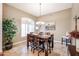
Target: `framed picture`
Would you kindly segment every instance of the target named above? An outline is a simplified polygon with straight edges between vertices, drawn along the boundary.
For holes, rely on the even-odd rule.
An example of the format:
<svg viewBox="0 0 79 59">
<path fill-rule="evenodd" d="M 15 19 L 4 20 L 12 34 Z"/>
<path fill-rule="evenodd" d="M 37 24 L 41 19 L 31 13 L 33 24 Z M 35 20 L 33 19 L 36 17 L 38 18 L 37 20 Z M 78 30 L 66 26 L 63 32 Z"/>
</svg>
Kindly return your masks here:
<svg viewBox="0 0 79 59">
<path fill-rule="evenodd" d="M 51 23 L 48 23 L 45 27 L 46 30 L 56 30 L 56 25 Z"/>
</svg>

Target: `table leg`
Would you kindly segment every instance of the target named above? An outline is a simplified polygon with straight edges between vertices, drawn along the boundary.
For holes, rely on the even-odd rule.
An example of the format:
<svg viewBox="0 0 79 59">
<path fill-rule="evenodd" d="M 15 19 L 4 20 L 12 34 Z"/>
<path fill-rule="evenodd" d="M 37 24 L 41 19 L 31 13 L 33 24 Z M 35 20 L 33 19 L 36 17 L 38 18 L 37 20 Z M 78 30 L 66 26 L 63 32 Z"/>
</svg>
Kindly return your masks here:
<svg viewBox="0 0 79 59">
<path fill-rule="evenodd" d="M 45 49 L 45 56 L 48 56 L 48 40 L 47 43 L 46 41 L 47 45 Z"/>
<path fill-rule="evenodd" d="M 72 46 L 72 42 L 70 38 L 70 43 Z"/>
<path fill-rule="evenodd" d="M 54 43 L 54 37 L 50 38 L 52 39 L 52 49 L 53 51 Z"/>
<path fill-rule="evenodd" d="M 63 43 L 63 37 L 61 43 L 62 45 Z"/>
<path fill-rule="evenodd" d="M 27 48 L 29 48 L 29 41 L 27 39 Z"/>
<path fill-rule="evenodd" d="M 67 45 L 67 38 L 66 40 L 66 47 Z"/>
<path fill-rule="evenodd" d="M 45 56 L 48 56 L 48 50 L 45 50 Z"/>
</svg>

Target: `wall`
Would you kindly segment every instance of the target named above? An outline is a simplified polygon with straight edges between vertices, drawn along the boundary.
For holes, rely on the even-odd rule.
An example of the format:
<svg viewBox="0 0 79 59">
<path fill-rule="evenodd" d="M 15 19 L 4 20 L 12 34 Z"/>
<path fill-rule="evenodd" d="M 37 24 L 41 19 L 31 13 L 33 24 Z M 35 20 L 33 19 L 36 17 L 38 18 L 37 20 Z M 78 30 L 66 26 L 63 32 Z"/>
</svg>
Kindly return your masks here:
<svg viewBox="0 0 79 59">
<path fill-rule="evenodd" d="M 55 22 L 56 24 L 56 30 L 51 32 L 55 33 L 54 34 L 54 36 L 56 41 L 61 41 L 61 37 L 64 35 L 65 35 L 66 32 L 70 32 L 71 26 L 71 9 L 67 9 L 59 12 L 53 13 L 51 13 L 51 14 L 40 17 L 37 19 L 39 20 L 47 22 Z"/>
<path fill-rule="evenodd" d="M 66 32 L 70 32 L 70 29 L 71 29 L 71 16 L 73 16 L 71 15 L 72 14 L 71 9 L 63 10 L 55 13 L 52 13 L 48 15 L 44 15 L 44 16 L 40 17 L 38 19 L 35 17 L 27 13 L 24 12 L 8 5 L 6 4 L 3 5 L 3 17 L 10 17 L 10 18 L 15 18 L 15 20 L 14 21 L 16 22 L 16 25 L 17 25 L 18 31 L 16 37 L 14 38 L 14 42 L 17 42 L 22 40 L 23 41 L 25 39 L 21 38 L 21 29 L 20 28 L 22 27 L 20 25 L 21 25 L 21 17 L 28 17 L 33 19 L 36 20 L 37 19 L 37 22 L 38 20 L 41 20 L 46 22 L 56 22 L 56 30 L 55 31 L 52 31 L 54 33 L 54 36 L 55 36 L 55 40 L 57 40 L 57 41 L 61 41 L 61 38 L 63 35 L 65 35 Z M 26 38 L 25 38 L 26 39 Z"/>
<path fill-rule="evenodd" d="M 75 20 L 73 19 L 76 15 L 79 16 L 79 3 L 75 3 L 77 4 L 73 4 L 72 11 L 72 25 L 71 30 L 74 30 L 75 28 Z M 79 19 L 77 24 L 78 26 L 78 32 L 79 30 Z"/>
<path fill-rule="evenodd" d="M 23 41 L 27 38 L 26 37 L 22 38 L 21 35 L 21 19 L 22 17 L 26 17 L 30 18 L 34 20 L 36 20 L 36 17 L 33 16 L 20 10 L 6 4 L 3 4 L 3 18 L 7 18 L 5 17 L 9 18 L 7 17 L 12 18 L 14 18 L 15 23 L 16 21 L 16 25 L 18 29 L 18 30 L 16 34 L 16 36 L 13 41 L 16 42 Z"/>
<path fill-rule="evenodd" d="M 2 52 L 2 4 L 0 2 L 0 52 Z"/>
</svg>

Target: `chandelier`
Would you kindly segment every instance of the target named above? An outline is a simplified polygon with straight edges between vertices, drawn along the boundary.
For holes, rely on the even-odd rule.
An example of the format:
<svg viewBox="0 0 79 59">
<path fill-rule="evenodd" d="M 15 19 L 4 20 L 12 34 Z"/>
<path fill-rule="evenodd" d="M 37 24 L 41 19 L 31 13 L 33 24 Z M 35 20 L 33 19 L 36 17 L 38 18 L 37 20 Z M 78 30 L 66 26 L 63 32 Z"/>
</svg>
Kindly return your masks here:
<svg viewBox="0 0 79 59">
<path fill-rule="evenodd" d="M 43 25 L 46 24 L 42 21 L 37 21 L 36 24 L 39 25 Z M 42 8 L 41 4 L 42 5 L 40 2 L 39 6 L 40 10 L 39 8 L 40 14 L 40 18 L 41 16 L 42 12 L 41 14 Z"/>
<path fill-rule="evenodd" d="M 44 26 L 45 22 L 41 21 L 37 21 L 36 24 L 36 29 L 40 29 L 43 24 Z M 42 4 L 40 2 L 39 7 L 40 8 L 39 11 L 40 11 L 39 15 L 41 18 L 41 16 L 42 12 L 41 14 L 42 7 L 41 9 L 42 5 L 41 7 Z"/>
</svg>

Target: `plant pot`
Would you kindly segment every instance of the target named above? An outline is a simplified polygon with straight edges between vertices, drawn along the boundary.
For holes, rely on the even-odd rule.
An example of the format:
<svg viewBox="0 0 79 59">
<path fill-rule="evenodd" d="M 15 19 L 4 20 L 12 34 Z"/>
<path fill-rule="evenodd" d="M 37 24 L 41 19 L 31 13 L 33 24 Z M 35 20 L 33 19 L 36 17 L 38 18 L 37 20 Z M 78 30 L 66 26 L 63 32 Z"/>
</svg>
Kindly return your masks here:
<svg viewBox="0 0 79 59">
<path fill-rule="evenodd" d="M 10 50 L 13 46 L 13 42 L 9 42 L 5 44 L 5 48 L 2 50 Z"/>
</svg>

